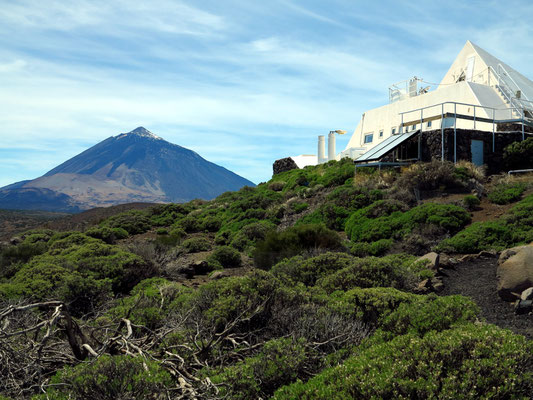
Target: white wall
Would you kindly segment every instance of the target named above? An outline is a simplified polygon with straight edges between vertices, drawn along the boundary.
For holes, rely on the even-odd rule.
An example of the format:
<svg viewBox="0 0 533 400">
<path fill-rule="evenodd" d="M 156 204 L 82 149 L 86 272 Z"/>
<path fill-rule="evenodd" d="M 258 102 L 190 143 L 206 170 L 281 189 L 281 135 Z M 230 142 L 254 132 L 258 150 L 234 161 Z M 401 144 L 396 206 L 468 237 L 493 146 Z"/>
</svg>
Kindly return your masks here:
<svg viewBox="0 0 533 400">
<path fill-rule="evenodd" d="M 476 105 L 481 105 L 480 100 L 472 88 L 475 84 L 463 81 L 452 85 L 443 86 L 437 90 L 396 102 L 365 112 L 354 132 L 347 146 L 345 151 L 351 148 L 362 148 L 369 149 L 391 136 L 393 127 L 398 134 L 402 120 L 400 113 L 425 107 L 434 106 L 423 111 L 423 118 L 441 115 L 442 109 L 441 103 L 450 101 Z M 456 110 L 452 104 L 446 104 L 443 112 L 473 115 L 475 109 L 471 106 L 457 105 Z M 482 93 L 486 98 L 490 97 L 491 103 L 501 102 L 493 88 L 483 87 L 490 91 L 478 90 L 480 97 Z M 404 123 L 409 122 L 419 121 L 421 116 L 420 111 L 404 114 Z M 456 128 L 473 129 L 473 121 L 458 119 Z M 442 120 L 431 121 L 431 127 L 427 128 L 427 122 L 423 123 L 423 130 L 440 129 Z M 492 112 L 476 107 L 476 116 L 488 118 L 492 118 Z M 492 131 L 492 124 L 476 122 L 476 129 Z M 373 133 L 373 140 L 369 143 L 364 144 L 364 136 Z M 415 130 L 420 128 L 420 122 L 417 122 Z M 383 131 L 383 137 L 379 136 L 380 131 Z M 413 130 L 411 125 L 408 130 Z"/>
</svg>

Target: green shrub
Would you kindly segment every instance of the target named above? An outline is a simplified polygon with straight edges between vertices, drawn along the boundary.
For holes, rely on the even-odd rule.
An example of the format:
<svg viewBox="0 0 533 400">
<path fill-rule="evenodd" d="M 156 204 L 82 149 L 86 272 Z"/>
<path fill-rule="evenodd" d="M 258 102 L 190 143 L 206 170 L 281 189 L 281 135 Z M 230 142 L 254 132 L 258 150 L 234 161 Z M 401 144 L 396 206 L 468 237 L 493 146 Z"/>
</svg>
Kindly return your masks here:
<svg viewBox="0 0 533 400">
<path fill-rule="evenodd" d="M 89 312 L 95 306 L 114 294 L 126 293 L 141 280 L 150 276 L 155 273 L 154 267 L 146 264 L 141 258 L 116 246 L 105 244 L 100 240 L 92 238 L 80 233 L 70 233 L 66 232 L 53 237 L 50 241 L 51 245 L 48 251 L 43 254 L 33 257 L 29 262 L 19 269 L 9 281 L 0 288 L 0 292 L 14 296 L 29 296 L 37 300 L 44 300 L 52 298 L 58 298 L 70 303 L 70 307 L 74 313 Z"/>
<path fill-rule="evenodd" d="M 357 257 L 376 256 L 381 256 L 387 253 L 388 250 L 393 246 L 394 242 L 392 239 L 381 239 L 374 242 L 359 242 L 353 243 L 350 250 L 353 255 Z"/>
<path fill-rule="evenodd" d="M 504 224 L 500 221 L 487 221 L 485 222 L 477 222 L 471 225 L 451 238 L 444 240 L 437 248 L 444 251 L 450 251 L 460 253 L 475 253 L 487 249 L 503 250 L 508 244 L 512 242 L 512 231 Z"/>
<path fill-rule="evenodd" d="M 211 242 L 207 238 L 203 237 L 195 237 L 183 241 L 180 246 L 190 253 L 194 253 L 211 250 Z"/>
<path fill-rule="evenodd" d="M 300 213 L 304 211 L 309 208 L 309 207 L 308 203 L 304 202 L 293 202 L 289 204 L 293 212 L 298 213 Z"/>
<path fill-rule="evenodd" d="M 191 202 L 183 204 L 165 204 L 157 205 L 153 207 L 149 210 L 150 216 L 151 224 L 155 226 L 170 226 L 183 217 L 191 212 L 195 207 Z"/>
<path fill-rule="evenodd" d="M 248 224 L 243 226 L 238 233 L 234 235 L 233 239 L 231 241 L 231 245 L 237 249 L 241 251 L 245 250 L 249 246 L 255 245 L 258 240 L 264 240 L 267 234 L 271 231 L 275 230 L 276 225 L 269 221 L 260 221 Z"/>
<path fill-rule="evenodd" d="M 373 288 L 354 288 L 345 292 L 341 291 L 337 291 L 326 295 L 324 300 L 328 305 L 328 307 L 338 313 L 356 318 L 370 325 L 376 326 L 402 303 L 411 303 L 418 302 L 421 296 L 401 291 L 393 288 L 379 287 Z"/>
<path fill-rule="evenodd" d="M 416 257 L 405 255 L 391 255 L 380 258 L 378 257 L 354 258 L 343 268 L 322 276 L 317 280 L 316 284 L 328 293 L 332 293 L 336 290 L 347 290 L 357 287 L 392 287 L 407 290 L 412 290 L 418 281 L 429 276 L 432 276 L 432 272 L 425 267 L 422 263 L 415 263 Z"/>
<path fill-rule="evenodd" d="M 511 208 L 508 212 L 497 220 L 478 223 L 474 223 L 452 237 L 441 242 L 437 250 L 444 251 L 463 253 L 473 253 L 489 249 L 499 250 L 517 245 L 530 243 L 533 239 L 533 195 L 529 195 Z"/>
<path fill-rule="evenodd" d="M 478 197 L 473 195 L 468 195 L 463 198 L 463 203 L 466 209 L 471 210 L 475 209 L 476 207 L 480 205 L 480 201 Z"/>
<path fill-rule="evenodd" d="M 235 249 L 231 247 L 227 246 L 221 246 L 216 248 L 214 252 L 209 256 L 208 261 L 213 261 L 219 264 L 224 268 L 233 268 L 240 267 L 242 264 L 241 254 Z"/>
<path fill-rule="evenodd" d="M 128 318 L 133 324 L 143 326 L 153 330 L 159 328 L 165 322 L 172 310 L 176 305 L 177 300 L 183 301 L 182 297 L 188 298 L 192 290 L 180 284 L 168 281 L 163 278 L 150 278 L 142 281 L 133 288 L 130 296 L 125 297 L 117 301 L 115 306 L 106 313 L 115 319 Z"/>
<path fill-rule="evenodd" d="M 365 287 L 392 286 L 398 288 L 411 289 L 419 278 L 430 273 L 422 264 L 414 262 L 416 258 L 412 256 L 402 255 L 393 255 L 380 258 L 375 257 L 357 258 L 344 253 L 335 253 L 329 252 L 308 259 L 298 256 L 284 260 L 274 266 L 271 272 L 285 282 L 292 284 L 301 283 L 307 286 L 319 286 L 329 294 L 337 290 L 348 290 L 354 287 Z"/>
<path fill-rule="evenodd" d="M 165 397 L 170 394 L 168 390 L 172 384 L 171 375 L 156 362 L 139 357 L 123 356 L 113 356 L 103 355 L 91 363 L 83 363 L 73 367 L 66 367 L 59 371 L 51 380 L 51 386 L 45 394 L 33 397 L 38 400 L 94 399 L 103 400 L 130 399 L 155 399 Z"/>
<path fill-rule="evenodd" d="M 454 205 L 430 203 L 423 204 L 405 212 L 395 210 L 397 206 L 385 201 L 379 201 L 371 205 L 353 213 L 347 221 L 345 230 L 353 242 L 373 242 L 381 239 L 400 238 L 404 237 L 415 229 L 424 225 L 432 225 L 450 233 L 456 232 L 470 222 L 471 218 L 468 212 L 462 208 Z"/>
<path fill-rule="evenodd" d="M 330 203 L 326 203 L 321 205 L 314 211 L 306 215 L 297 221 L 296 225 L 317 224 L 324 224 L 327 228 L 339 231 L 343 230 L 346 219 L 351 213 L 346 208 L 340 207 Z"/>
<path fill-rule="evenodd" d="M 512 184 L 501 184 L 496 186 L 488 195 L 489 201 L 493 203 L 502 205 L 511 203 L 519 200 L 526 188 L 526 185 L 521 183 L 516 183 Z"/>
<path fill-rule="evenodd" d="M 523 337 L 490 325 L 482 326 L 468 324 L 457 328 L 441 332 L 431 331 L 421 338 L 417 335 L 410 334 L 399 336 L 388 342 L 372 346 L 338 366 L 324 371 L 305 383 L 299 382 L 282 388 L 275 393 L 274 399 L 345 399 L 349 398 L 366 399 L 404 398 L 487 399 L 527 398 L 533 392 L 533 374 L 530 369 L 533 362 L 533 343 Z"/>
<path fill-rule="evenodd" d="M 297 169 L 283 172 L 274 176 L 268 185 L 272 186 L 276 182 L 284 182 L 282 192 L 285 193 L 293 191 L 298 191 L 301 189 L 317 187 L 320 185 L 324 187 L 338 186 L 343 184 L 354 176 L 353 160 L 345 158 L 339 161 L 330 161 L 326 163 L 315 166 L 309 166 L 302 169 Z"/>
<path fill-rule="evenodd" d="M 417 301 L 409 303 L 401 303 L 394 311 L 381 321 L 380 325 L 382 329 L 391 333 L 395 336 L 410 333 L 414 333 L 422 336 L 428 332 L 433 330 L 440 331 L 448 329 L 454 325 L 469 322 L 474 322 L 479 312 L 479 308 L 471 299 L 461 296 L 446 296 L 442 297 L 432 296 L 418 298 L 424 301 Z"/>
<path fill-rule="evenodd" d="M 151 228 L 151 223 L 150 219 L 145 211 L 135 210 L 129 210 L 131 211 L 124 212 L 108 218 L 99 225 L 103 227 L 114 228 L 121 228 L 125 230 L 129 235 L 141 234 L 147 231 Z"/>
<path fill-rule="evenodd" d="M 321 223 L 330 229 L 340 231 L 344 230 L 345 221 L 352 212 L 361 208 L 368 206 L 377 201 L 382 199 L 383 193 L 379 190 L 371 190 L 362 186 L 355 186 L 352 184 L 346 184 L 333 190 L 327 197 L 327 202 L 323 203 L 313 212 L 305 216 L 296 223 L 299 224 L 317 224 Z"/>
<path fill-rule="evenodd" d="M 88 236 L 99 239 L 109 244 L 114 244 L 118 240 L 127 238 L 129 235 L 125 229 L 121 228 L 98 227 L 94 227 L 89 229 L 84 233 Z"/>
<path fill-rule="evenodd" d="M 234 333 L 242 332 L 247 333 L 251 326 L 264 329 L 271 311 L 266 307 L 266 299 L 275 298 L 279 291 L 280 285 L 269 272 L 257 270 L 252 273 L 241 277 L 230 277 L 210 282 L 201 286 L 182 304 L 175 308 L 179 310 L 184 310 L 197 318 L 202 324 L 205 332 L 221 332 L 233 321 L 238 318 L 246 318 L 254 314 L 254 320 L 235 327 Z M 197 329 L 194 325 L 191 329 Z"/>
<path fill-rule="evenodd" d="M 341 239 L 337 233 L 328 229 L 322 225 L 308 224 L 310 225 L 301 225 L 292 227 L 280 232 L 273 231 L 267 234 L 266 239 L 258 243 L 253 254 L 255 265 L 263 269 L 268 269 L 284 258 L 292 257 L 305 251 L 328 250 L 342 249 L 342 243 Z"/>
<path fill-rule="evenodd" d="M 44 253 L 48 250 L 48 243 L 44 242 L 26 243 L 25 241 L 14 246 L 9 246 L 0 250 L 0 278 L 10 278 L 26 263 L 34 257 Z"/>
<path fill-rule="evenodd" d="M 296 256 L 282 261 L 273 266 L 271 270 L 272 274 L 287 282 L 295 283 L 300 282 L 307 286 L 314 286 L 317 280 L 334 272 L 342 269 L 353 263 L 353 257 L 344 253 L 327 252 L 323 254 L 313 257 L 307 259 L 301 256 Z"/>
<path fill-rule="evenodd" d="M 295 340 L 291 338 L 281 338 L 268 341 L 257 355 L 247 358 L 233 366 L 223 369 L 221 373 L 211 378 L 214 384 L 223 383 L 222 396 L 229 394 L 229 398 L 245 400 L 270 397 L 277 388 L 290 383 L 299 378 L 306 378 L 308 371 L 308 351 L 303 340 Z"/>
<path fill-rule="evenodd" d="M 504 149 L 503 160 L 503 164 L 507 170 L 520 169 L 529 169 L 533 168 L 533 137 L 529 137 L 524 141 L 518 141 L 513 143 L 509 145 Z"/>
</svg>

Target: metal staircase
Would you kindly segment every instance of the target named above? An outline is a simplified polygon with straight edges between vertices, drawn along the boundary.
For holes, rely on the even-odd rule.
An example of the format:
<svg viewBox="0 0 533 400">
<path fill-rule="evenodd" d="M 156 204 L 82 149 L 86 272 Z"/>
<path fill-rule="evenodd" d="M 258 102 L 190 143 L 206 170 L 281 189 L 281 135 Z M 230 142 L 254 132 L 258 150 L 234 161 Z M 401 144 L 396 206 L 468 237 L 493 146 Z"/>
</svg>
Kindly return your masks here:
<svg viewBox="0 0 533 400">
<path fill-rule="evenodd" d="M 497 81 L 492 85 L 511 111 L 512 119 L 519 119 L 529 123 L 529 124 L 533 123 L 533 102 L 525 95 L 520 87 L 509 74 L 502 64 L 498 64 L 496 69 L 489 67 L 492 74 Z"/>
</svg>

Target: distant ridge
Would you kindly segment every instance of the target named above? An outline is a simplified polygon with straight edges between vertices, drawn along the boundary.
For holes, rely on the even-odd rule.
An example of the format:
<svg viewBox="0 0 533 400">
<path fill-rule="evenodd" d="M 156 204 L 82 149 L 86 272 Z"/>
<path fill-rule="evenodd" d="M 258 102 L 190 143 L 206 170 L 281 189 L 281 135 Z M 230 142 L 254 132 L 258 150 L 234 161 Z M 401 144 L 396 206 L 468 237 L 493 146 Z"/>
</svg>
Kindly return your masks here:
<svg viewBox="0 0 533 400">
<path fill-rule="evenodd" d="M 0 188 L 0 208 L 11 209 L 32 209 L 75 212 L 96 207 L 107 206 L 133 202 L 184 202 L 197 198 L 209 200 L 224 192 L 237 190 L 244 186 L 255 186 L 252 182 L 224 168 L 206 160 L 195 152 L 175 144 L 166 141 L 143 127 L 139 127 L 130 132 L 111 137 L 101 142 L 54 168 L 41 177 L 33 180 L 19 182 Z M 37 194 L 40 201 L 34 201 Z"/>
</svg>

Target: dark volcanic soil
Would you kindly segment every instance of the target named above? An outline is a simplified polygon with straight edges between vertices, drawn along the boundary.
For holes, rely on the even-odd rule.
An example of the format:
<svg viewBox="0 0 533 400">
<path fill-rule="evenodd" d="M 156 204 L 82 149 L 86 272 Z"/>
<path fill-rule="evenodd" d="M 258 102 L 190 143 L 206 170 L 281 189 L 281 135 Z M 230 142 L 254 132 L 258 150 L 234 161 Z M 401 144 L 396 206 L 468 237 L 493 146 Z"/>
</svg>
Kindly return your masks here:
<svg viewBox="0 0 533 400">
<path fill-rule="evenodd" d="M 448 277 L 444 277 L 443 282 L 446 288 L 439 294 L 446 295 L 460 294 L 471 298 L 477 303 L 481 310 L 481 318 L 485 321 L 533 339 L 533 315 L 515 315 L 513 306 L 509 303 L 502 301 L 499 297 L 496 290 L 496 275 L 497 259 L 481 258 L 473 261 L 462 263 L 456 266 L 455 270 L 445 270 Z"/>
</svg>

